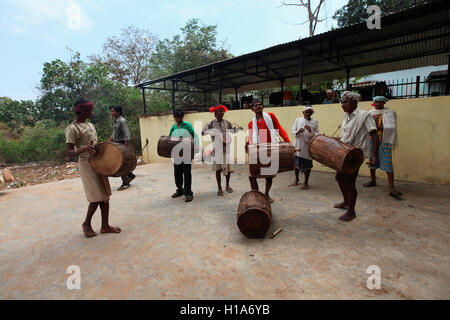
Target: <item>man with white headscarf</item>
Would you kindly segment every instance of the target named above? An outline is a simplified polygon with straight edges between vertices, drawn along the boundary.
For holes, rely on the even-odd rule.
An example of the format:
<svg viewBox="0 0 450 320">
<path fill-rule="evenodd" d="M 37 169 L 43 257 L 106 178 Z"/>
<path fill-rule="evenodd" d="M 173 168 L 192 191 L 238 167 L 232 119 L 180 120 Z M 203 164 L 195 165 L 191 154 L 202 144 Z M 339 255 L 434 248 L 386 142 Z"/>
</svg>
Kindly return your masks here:
<svg viewBox="0 0 450 320">
<path fill-rule="evenodd" d="M 357 105 L 361 98 L 359 94 L 353 92 L 347 91 L 343 93 L 341 104 L 342 108 L 346 114 L 345 118 L 342 123 L 342 134 L 341 141 L 356 147 L 362 148 L 366 157 L 370 158 L 369 165 L 374 167 L 378 161 L 378 153 L 379 141 L 375 121 L 369 112 L 358 109 Z M 347 210 L 339 219 L 343 221 L 351 221 L 356 217 L 355 206 L 357 197 L 356 180 L 359 173 L 359 169 L 354 174 L 346 175 L 337 171 L 336 178 L 343 196 L 343 202 L 333 206 L 336 208 Z M 369 150 L 370 140 L 372 141 L 371 150 Z"/>
<path fill-rule="evenodd" d="M 323 104 L 328 104 L 339 103 L 339 101 L 336 92 L 332 89 L 328 89 L 326 92 L 326 97 L 323 101 Z"/>
<path fill-rule="evenodd" d="M 304 117 L 297 118 L 292 127 L 292 133 L 294 137 L 294 147 L 301 150 L 296 152 L 295 157 L 295 180 L 290 186 L 297 186 L 299 181 L 299 175 L 300 171 L 304 173 L 305 179 L 302 189 L 309 189 L 309 178 L 311 170 L 314 165 L 308 150 L 311 140 L 315 135 L 319 134 L 318 121 L 311 118 L 314 111 L 311 106 L 305 106 L 303 109 L 303 113 Z"/>
<path fill-rule="evenodd" d="M 389 195 L 395 197 L 402 194 L 394 188 L 394 174 L 392 158 L 392 149 L 397 143 L 397 132 L 396 113 L 392 110 L 384 106 L 388 99 L 383 96 L 377 96 L 373 98 L 373 103 L 374 109 L 369 111 L 375 121 L 377 128 L 378 137 L 380 141 L 380 145 L 378 153 L 379 161 L 376 166 L 370 168 L 371 174 L 371 181 L 364 184 L 364 187 L 371 187 L 376 186 L 376 169 L 381 169 L 387 173 L 389 184 Z"/>
</svg>

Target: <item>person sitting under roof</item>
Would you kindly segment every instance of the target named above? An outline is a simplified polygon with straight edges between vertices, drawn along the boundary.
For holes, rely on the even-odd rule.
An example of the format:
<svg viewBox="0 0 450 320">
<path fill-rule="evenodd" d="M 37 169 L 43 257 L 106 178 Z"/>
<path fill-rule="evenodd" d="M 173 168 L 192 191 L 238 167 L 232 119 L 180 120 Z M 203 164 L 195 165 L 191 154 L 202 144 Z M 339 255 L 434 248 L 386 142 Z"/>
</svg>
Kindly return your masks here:
<svg viewBox="0 0 450 320">
<path fill-rule="evenodd" d="M 336 93 L 333 89 L 328 89 L 326 92 L 326 97 L 323 101 L 323 104 L 328 104 L 339 103 L 339 100 Z"/>
</svg>

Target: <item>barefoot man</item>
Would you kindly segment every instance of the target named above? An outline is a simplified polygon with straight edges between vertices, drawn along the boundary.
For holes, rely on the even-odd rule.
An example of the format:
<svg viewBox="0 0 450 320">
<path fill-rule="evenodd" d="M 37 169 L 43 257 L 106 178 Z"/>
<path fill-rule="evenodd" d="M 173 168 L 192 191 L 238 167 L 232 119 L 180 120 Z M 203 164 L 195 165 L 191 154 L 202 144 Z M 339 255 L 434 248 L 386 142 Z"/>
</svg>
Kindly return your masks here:
<svg viewBox="0 0 450 320">
<path fill-rule="evenodd" d="M 263 112 L 264 107 L 261 101 L 255 100 L 252 105 L 251 109 L 255 114 L 253 120 L 249 122 L 248 126 L 249 132 L 249 141 L 246 145 L 246 150 L 248 153 L 248 144 L 255 144 L 277 142 L 278 140 L 278 134 L 283 138 L 284 141 L 290 143 L 289 137 L 280 124 L 276 116 L 272 113 L 267 113 Z M 265 177 L 266 183 L 265 190 L 265 194 L 272 204 L 274 200 L 270 198 L 269 194 L 272 184 L 274 176 L 270 177 Z M 252 190 L 258 191 L 259 187 L 257 181 L 257 177 L 249 176 L 250 183 Z M 279 130 L 277 134 L 276 130 Z"/>
<path fill-rule="evenodd" d="M 97 236 L 91 225 L 91 220 L 99 205 L 100 207 L 102 220 L 101 233 L 120 233 L 121 229 L 117 227 L 111 227 L 109 224 L 109 199 L 111 194 L 111 190 L 108 178 L 98 175 L 92 168 L 89 163 L 90 156 L 95 154 L 94 146 L 98 141 L 97 134 L 94 125 L 86 120 L 92 118 L 93 104 L 81 98 L 75 104 L 75 120 L 65 129 L 66 141 L 66 152 L 69 157 L 73 157 L 78 156 L 79 171 L 87 200 L 89 203 L 86 219 L 82 225 L 82 229 L 85 236 L 89 238 Z"/>
<path fill-rule="evenodd" d="M 319 134 L 318 121 L 311 118 L 314 111 L 311 106 L 305 106 L 303 109 L 303 113 L 304 117 L 297 118 L 292 128 L 292 133 L 294 137 L 294 147 L 301 150 L 296 152 L 295 159 L 295 180 L 290 186 L 297 186 L 299 181 L 299 175 L 300 171 L 304 173 L 305 179 L 302 189 L 309 189 L 309 177 L 313 166 L 313 162 L 311 158 L 308 150 L 311 140 L 315 135 Z"/>
<path fill-rule="evenodd" d="M 379 157 L 379 161 L 376 166 L 370 168 L 371 176 L 371 181 L 364 184 L 364 187 L 371 187 L 376 186 L 376 169 L 381 169 L 387 173 L 389 184 L 389 195 L 393 197 L 401 196 L 401 192 L 397 191 L 394 187 L 394 174 L 392 156 L 392 149 L 397 143 L 397 134 L 396 113 L 392 110 L 385 107 L 386 100 L 388 99 L 383 96 L 377 96 L 373 98 L 373 103 L 374 109 L 369 110 L 371 115 L 372 115 L 376 123 L 378 136 L 380 143 L 378 155 Z"/>
<path fill-rule="evenodd" d="M 347 91 L 344 92 L 341 104 L 343 109 L 346 114 L 342 124 L 342 134 L 341 141 L 343 142 L 363 149 L 366 157 L 370 157 L 369 165 L 375 166 L 378 161 L 378 151 L 379 143 L 375 121 L 368 111 L 359 110 L 357 106 L 361 96 L 357 93 Z M 343 196 L 343 202 L 333 206 L 336 208 L 347 210 L 339 219 L 343 221 L 351 221 L 356 217 L 355 206 L 357 198 L 356 180 L 359 174 L 359 170 L 349 176 L 337 171 L 336 178 Z M 372 150 L 368 150 L 370 142 L 369 137 L 372 141 Z"/>
<path fill-rule="evenodd" d="M 224 115 L 228 110 L 224 105 L 218 105 L 220 106 L 210 108 L 210 112 L 215 114 L 215 119 L 206 124 L 202 131 L 202 136 L 209 134 L 211 138 L 214 149 L 212 154 L 214 161 L 211 169 L 216 172 L 216 177 L 218 188 L 217 196 L 224 196 L 221 184 L 221 171 L 226 178 L 226 191 L 231 194 L 233 190 L 230 186 L 230 179 L 232 171 L 231 171 L 229 155 L 230 155 L 230 146 L 232 138 L 229 132 L 236 133 L 244 129 L 242 128 L 237 128 L 232 123 L 227 120 L 223 119 Z"/>
</svg>

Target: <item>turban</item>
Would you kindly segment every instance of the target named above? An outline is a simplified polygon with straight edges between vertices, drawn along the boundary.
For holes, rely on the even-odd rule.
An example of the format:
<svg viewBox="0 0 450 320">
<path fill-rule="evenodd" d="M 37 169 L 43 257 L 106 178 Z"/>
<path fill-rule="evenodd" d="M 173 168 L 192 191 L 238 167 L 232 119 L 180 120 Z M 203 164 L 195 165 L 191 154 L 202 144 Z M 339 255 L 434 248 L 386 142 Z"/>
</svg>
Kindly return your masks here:
<svg viewBox="0 0 450 320">
<path fill-rule="evenodd" d="M 373 98 L 373 102 L 380 101 L 385 102 L 385 103 L 389 100 L 386 97 L 382 96 L 376 96 Z M 373 106 L 375 106 L 375 104 L 370 104 Z"/>
<path fill-rule="evenodd" d="M 216 107 L 211 107 L 210 110 L 211 113 L 214 113 L 219 110 L 222 109 L 223 109 L 225 113 L 226 112 L 228 111 L 227 107 L 223 106 L 224 105 L 220 105 Z"/>
<path fill-rule="evenodd" d="M 89 102 L 85 103 L 76 105 L 74 109 L 76 113 L 80 113 L 84 116 L 87 116 L 91 111 L 92 113 L 93 109 L 94 106 L 92 102 Z"/>
<path fill-rule="evenodd" d="M 349 91 L 345 91 L 342 96 L 342 97 L 346 96 L 350 98 L 356 100 L 354 101 L 359 102 L 361 99 L 361 95 L 357 93 Z"/>
<path fill-rule="evenodd" d="M 380 101 L 387 102 L 388 99 L 386 97 L 382 96 L 377 96 L 373 98 L 374 103 L 376 101 Z"/>
<path fill-rule="evenodd" d="M 314 112 L 313 107 L 309 105 L 303 107 L 303 112 L 308 111 L 306 110 L 310 110 Z"/>
</svg>

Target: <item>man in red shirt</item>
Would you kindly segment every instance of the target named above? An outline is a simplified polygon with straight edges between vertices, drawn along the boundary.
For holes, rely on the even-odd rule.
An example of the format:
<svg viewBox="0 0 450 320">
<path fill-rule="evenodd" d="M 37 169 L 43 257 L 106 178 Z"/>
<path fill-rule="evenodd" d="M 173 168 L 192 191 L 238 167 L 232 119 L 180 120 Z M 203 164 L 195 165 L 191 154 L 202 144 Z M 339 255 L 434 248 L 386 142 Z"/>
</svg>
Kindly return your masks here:
<svg viewBox="0 0 450 320">
<path fill-rule="evenodd" d="M 248 123 L 249 133 L 249 141 L 246 145 L 246 150 L 248 153 L 248 144 L 254 144 L 278 142 L 278 134 L 285 140 L 283 141 L 290 143 L 289 137 L 285 130 L 283 129 L 275 115 L 272 113 L 266 113 L 262 111 L 264 107 L 261 101 L 255 100 L 252 105 L 251 109 L 255 113 L 255 117 Z M 266 183 L 265 194 L 271 203 L 274 201 L 270 198 L 269 193 L 272 183 L 273 177 L 265 177 Z M 259 177 L 249 176 L 250 183 L 252 190 L 259 190 L 257 179 Z M 274 130 L 279 130 L 277 134 Z M 254 124 L 256 128 L 253 130 Z"/>
</svg>

